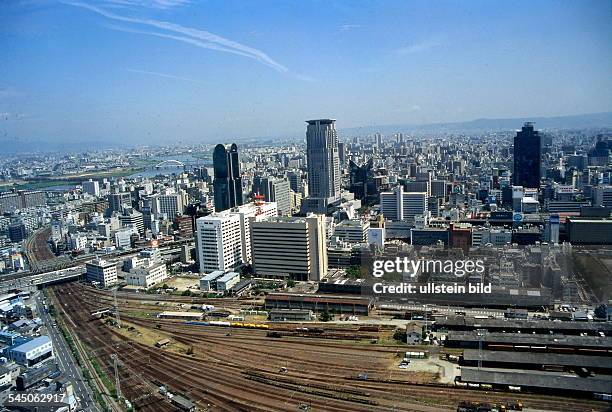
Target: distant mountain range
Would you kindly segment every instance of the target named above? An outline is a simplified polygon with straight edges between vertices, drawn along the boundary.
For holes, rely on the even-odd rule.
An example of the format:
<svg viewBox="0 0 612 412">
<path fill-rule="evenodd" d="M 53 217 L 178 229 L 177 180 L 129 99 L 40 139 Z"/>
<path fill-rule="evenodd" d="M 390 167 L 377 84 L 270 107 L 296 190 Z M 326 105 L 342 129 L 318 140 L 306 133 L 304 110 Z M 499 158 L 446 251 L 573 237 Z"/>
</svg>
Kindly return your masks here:
<svg viewBox="0 0 612 412">
<path fill-rule="evenodd" d="M 462 122 L 423 124 L 418 125 L 412 124 L 404 124 L 369 126 L 342 129 L 340 130 L 343 135 L 365 135 L 379 132 L 383 134 L 389 134 L 397 132 L 407 133 L 412 132 L 465 132 L 488 131 L 499 131 L 520 129 L 524 122 L 534 122 L 537 129 L 566 129 L 589 128 L 612 127 L 612 112 L 596 113 L 575 115 L 547 117 L 502 118 L 498 119 L 478 119 Z"/>
<path fill-rule="evenodd" d="M 462 122 L 423 124 L 403 124 L 368 126 L 340 129 L 341 135 L 347 137 L 358 135 L 367 135 L 379 132 L 386 135 L 398 132 L 407 133 L 468 132 L 497 131 L 508 131 L 519 129 L 525 121 L 534 122 L 537 129 L 569 129 L 592 128 L 612 128 L 612 112 L 550 117 L 545 117 L 490 119 L 479 119 Z M 136 140 L 132 142 L 118 142 L 109 140 L 83 141 L 79 142 L 71 141 L 27 139 L 0 139 L 0 143 L 3 153 L 44 152 L 67 152 L 141 146 L 143 142 Z M 255 138 L 241 138 L 227 140 L 244 142 L 253 141 L 261 143 L 278 141 L 278 137 L 259 137 Z M 304 139 L 304 135 L 300 133 L 292 137 L 300 141 Z"/>
</svg>

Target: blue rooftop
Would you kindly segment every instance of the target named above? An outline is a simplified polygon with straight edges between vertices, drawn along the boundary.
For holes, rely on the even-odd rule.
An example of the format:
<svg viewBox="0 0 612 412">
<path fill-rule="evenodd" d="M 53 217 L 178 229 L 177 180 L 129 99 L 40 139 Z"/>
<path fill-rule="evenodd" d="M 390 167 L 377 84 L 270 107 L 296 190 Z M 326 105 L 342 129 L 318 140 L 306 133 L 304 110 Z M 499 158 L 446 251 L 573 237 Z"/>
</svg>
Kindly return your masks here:
<svg viewBox="0 0 612 412">
<path fill-rule="evenodd" d="M 44 336 L 37 337 L 20 345 L 13 348 L 12 351 L 23 352 L 27 352 L 47 343 L 51 342 L 50 338 L 48 336 L 42 335 Z"/>
</svg>

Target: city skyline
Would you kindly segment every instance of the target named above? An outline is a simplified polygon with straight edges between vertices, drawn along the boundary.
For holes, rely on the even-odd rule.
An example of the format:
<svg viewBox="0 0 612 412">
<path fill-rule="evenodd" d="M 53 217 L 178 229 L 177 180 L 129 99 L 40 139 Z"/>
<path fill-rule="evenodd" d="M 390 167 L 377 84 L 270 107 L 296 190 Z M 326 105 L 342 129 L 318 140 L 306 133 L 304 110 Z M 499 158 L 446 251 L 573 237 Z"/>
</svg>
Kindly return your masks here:
<svg viewBox="0 0 612 412">
<path fill-rule="evenodd" d="M 475 3 L 460 6 L 451 2 L 433 5 L 417 2 L 386 3 L 384 7 L 366 1 L 355 8 L 345 2 L 333 2 L 322 8 L 316 1 L 292 6 L 282 2 L 274 4 L 165 1 L 118 1 L 88 2 L 43 0 L 11 3 L 0 8 L 1 33 L 7 57 L 1 64 L 5 76 L 0 82 L 0 140 L 51 143 L 58 141 L 89 145 L 102 141 L 111 144 L 203 143 L 261 136 L 303 136 L 302 119 L 332 116 L 341 120 L 340 129 L 372 125 L 438 123 L 487 118 L 564 115 L 610 111 L 612 54 L 608 46 L 610 4 L 606 2 L 497 4 Z"/>
</svg>

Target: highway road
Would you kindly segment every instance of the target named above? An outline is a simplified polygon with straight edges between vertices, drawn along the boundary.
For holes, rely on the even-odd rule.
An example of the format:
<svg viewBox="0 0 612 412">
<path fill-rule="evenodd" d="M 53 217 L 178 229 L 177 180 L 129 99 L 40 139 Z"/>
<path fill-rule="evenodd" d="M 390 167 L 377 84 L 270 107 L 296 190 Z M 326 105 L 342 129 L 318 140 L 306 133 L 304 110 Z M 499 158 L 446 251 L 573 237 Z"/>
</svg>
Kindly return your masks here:
<svg viewBox="0 0 612 412">
<path fill-rule="evenodd" d="M 80 401 L 80 406 L 84 411 L 91 412 L 101 412 L 98 406 L 93 400 L 93 393 L 91 389 L 84 381 L 80 368 L 77 364 L 68 345 L 58 327 L 53 325 L 54 320 L 44 309 L 43 298 L 41 293 L 37 293 L 35 299 L 39 315 L 46 327 L 53 344 L 54 353 L 64 377 L 72 383 L 74 388 L 75 394 Z"/>
</svg>

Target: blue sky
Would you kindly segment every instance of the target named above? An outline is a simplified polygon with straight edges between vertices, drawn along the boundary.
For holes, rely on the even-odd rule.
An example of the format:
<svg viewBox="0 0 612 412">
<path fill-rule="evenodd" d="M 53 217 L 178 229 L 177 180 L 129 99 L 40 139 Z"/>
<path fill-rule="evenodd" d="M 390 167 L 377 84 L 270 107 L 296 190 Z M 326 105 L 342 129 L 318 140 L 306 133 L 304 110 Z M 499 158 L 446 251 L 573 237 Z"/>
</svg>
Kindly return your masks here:
<svg viewBox="0 0 612 412">
<path fill-rule="evenodd" d="M 482 118 L 566 115 L 612 110 L 612 13 L 610 1 L 380 1 L 315 1 L 79 0 L 13 0 L 0 3 L 0 140 L 90 142 L 99 140 L 137 144 L 172 142 L 213 142 L 243 137 L 303 135 L 307 117 L 336 117 L 340 128 L 382 124 L 447 122 Z"/>
</svg>

